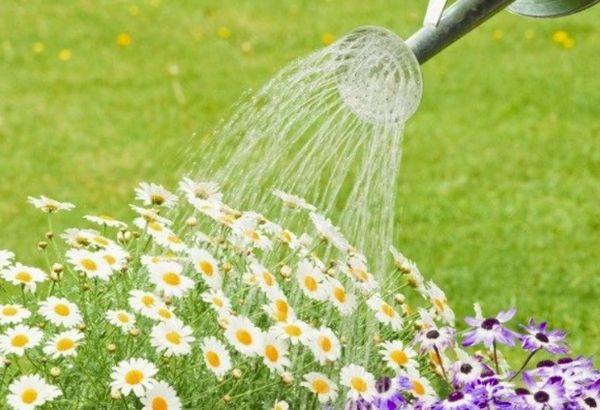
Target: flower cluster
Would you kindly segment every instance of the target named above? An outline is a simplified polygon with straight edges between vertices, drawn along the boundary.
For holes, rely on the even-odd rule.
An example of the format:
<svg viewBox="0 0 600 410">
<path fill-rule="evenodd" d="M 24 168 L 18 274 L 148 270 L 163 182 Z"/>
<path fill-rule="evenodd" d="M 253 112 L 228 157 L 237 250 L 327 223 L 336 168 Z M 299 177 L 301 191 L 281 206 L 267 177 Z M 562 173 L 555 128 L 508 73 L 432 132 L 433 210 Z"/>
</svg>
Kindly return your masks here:
<svg viewBox="0 0 600 410">
<path fill-rule="evenodd" d="M 8 286 L 6 303 L 0 305 L 0 394 L 12 409 L 31 409 L 48 404 L 57 408 L 116 407 L 154 409 L 202 408 L 227 405 L 237 408 L 360 408 L 551 408 L 557 403 L 574 408 L 596 402 L 599 375 L 585 358 L 542 362 L 536 369 L 511 371 L 497 346 L 520 344 L 529 354 L 526 365 L 537 352 L 565 355 L 564 334 L 531 321 L 519 336 L 504 325 L 514 314 L 514 309 L 486 319 L 477 305 L 462 347 L 481 345 L 487 350 L 470 355 L 456 345 L 455 316 L 442 289 L 423 278 L 417 266 L 392 247 L 393 271 L 371 272 L 367 259 L 328 218 L 304 199 L 282 191 L 273 192 L 278 212 L 283 205 L 285 227 L 254 211 L 238 211 L 225 203 L 219 184 L 183 178 L 175 194 L 157 184 L 142 183 L 134 190 L 138 203 L 130 206 L 135 215 L 131 225 L 105 215 L 84 215 L 85 220 L 96 227 L 70 228 L 56 236 L 52 230 L 54 214 L 74 209 L 74 205 L 45 198 L 29 198 L 32 204 L 48 215 L 49 230 L 38 246 L 46 263 L 44 270 L 18 262 L 12 252 L 0 250 L 0 276 Z M 409 295 L 399 293 L 400 289 L 413 290 Z M 391 371 L 392 377 L 375 377 Z"/>
</svg>

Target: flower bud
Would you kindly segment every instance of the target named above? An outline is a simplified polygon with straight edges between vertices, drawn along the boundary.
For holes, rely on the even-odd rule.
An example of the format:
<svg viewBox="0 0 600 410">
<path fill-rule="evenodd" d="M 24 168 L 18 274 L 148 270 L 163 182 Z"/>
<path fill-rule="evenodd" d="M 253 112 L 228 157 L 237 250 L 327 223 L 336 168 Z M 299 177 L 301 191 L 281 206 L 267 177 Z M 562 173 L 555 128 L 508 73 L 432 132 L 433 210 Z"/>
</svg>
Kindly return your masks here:
<svg viewBox="0 0 600 410">
<path fill-rule="evenodd" d="M 188 217 L 185 222 L 186 226 L 191 227 L 193 227 L 197 225 L 197 219 L 194 217 Z"/>
<path fill-rule="evenodd" d="M 108 352 L 110 353 L 114 353 L 117 349 L 117 346 L 113 343 L 108 343 L 106 347 Z"/>
<path fill-rule="evenodd" d="M 59 281 L 60 278 L 58 274 L 52 271 L 49 276 L 51 280 L 55 282 Z"/>
<path fill-rule="evenodd" d="M 47 231 L 45 235 L 47 239 L 52 239 L 54 235 L 55 234 L 51 231 Z"/>
<path fill-rule="evenodd" d="M 84 282 L 81 287 L 83 291 L 89 291 L 91 288 L 90 284 L 86 282 Z"/>
<path fill-rule="evenodd" d="M 44 241 L 39 241 L 41 242 L 38 242 L 37 246 L 39 250 L 45 250 L 47 248 L 48 244 L 48 243 Z"/>
<path fill-rule="evenodd" d="M 394 296 L 394 300 L 397 302 L 395 303 L 402 304 L 400 305 L 404 304 L 406 299 L 404 295 L 400 293 L 399 293 Z"/>
<path fill-rule="evenodd" d="M 52 272 L 53 272 L 59 275 L 63 272 L 64 268 L 64 267 L 62 264 L 58 263 L 54 263 L 52 266 Z"/>
<path fill-rule="evenodd" d="M 85 323 L 82 322 L 77 325 L 78 330 L 83 331 L 81 332 L 85 331 L 86 327 Z"/>
<path fill-rule="evenodd" d="M 227 404 L 228 404 L 232 401 L 232 397 L 228 394 L 227 394 L 221 398 L 223 399 L 222 400 Z"/>
<path fill-rule="evenodd" d="M 117 390 L 112 390 L 110 394 L 110 397 L 114 400 L 120 400 L 122 398 L 121 393 Z"/>
<path fill-rule="evenodd" d="M 286 265 L 282 265 L 279 272 L 281 275 L 281 276 L 287 279 L 287 278 L 291 277 L 292 273 L 292 271 L 290 267 Z"/>
<path fill-rule="evenodd" d="M 373 336 L 373 339 L 374 343 L 378 344 L 381 343 L 382 339 L 379 333 L 375 333 Z"/>
<path fill-rule="evenodd" d="M 289 385 L 293 383 L 294 379 L 292 374 L 291 373 L 286 371 L 286 372 L 281 373 L 282 380 L 285 384 Z"/>
<path fill-rule="evenodd" d="M 132 329 L 131 329 L 129 333 L 130 333 L 131 336 L 135 337 L 139 336 L 141 332 L 139 328 L 134 328 Z"/>
<path fill-rule="evenodd" d="M 52 367 L 50 370 L 50 375 L 54 377 L 59 377 L 61 373 L 61 369 L 58 367 Z"/>
<path fill-rule="evenodd" d="M 241 379 L 243 375 L 242 371 L 238 368 L 234 368 L 232 371 L 232 376 L 237 380 Z"/>
<path fill-rule="evenodd" d="M 226 261 L 222 265 L 222 269 L 224 273 L 228 273 L 229 272 L 233 269 L 233 265 L 231 263 Z"/>
</svg>

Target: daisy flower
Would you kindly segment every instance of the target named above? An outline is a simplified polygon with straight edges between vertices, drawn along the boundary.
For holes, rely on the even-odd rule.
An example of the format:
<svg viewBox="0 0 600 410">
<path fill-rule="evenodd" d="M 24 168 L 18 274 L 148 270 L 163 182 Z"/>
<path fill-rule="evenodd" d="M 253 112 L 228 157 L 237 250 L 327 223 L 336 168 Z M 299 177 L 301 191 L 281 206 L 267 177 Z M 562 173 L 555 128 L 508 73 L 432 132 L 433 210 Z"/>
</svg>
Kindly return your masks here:
<svg viewBox="0 0 600 410">
<path fill-rule="evenodd" d="M 113 271 L 119 271 L 125 267 L 127 263 L 129 257 L 129 253 L 119 246 L 113 245 L 106 248 L 98 252 L 99 256 L 108 264 Z"/>
<path fill-rule="evenodd" d="M 156 222 L 163 226 L 171 225 L 172 222 L 168 219 L 159 215 L 155 210 L 143 208 L 135 205 L 130 205 L 131 209 L 135 212 L 140 216 L 142 221 L 149 223 L 150 222 Z M 144 229 L 145 225 L 139 228 Z"/>
<path fill-rule="evenodd" d="M 189 354 L 191 351 L 191 344 L 195 339 L 193 335 L 193 330 L 189 327 L 178 321 L 170 321 L 157 324 L 152 328 L 150 344 L 155 348 L 158 353 L 164 352 L 165 356 L 181 356 Z"/>
<path fill-rule="evenodd" d="M 177 320 L 176 316 L 172 309 L 167 306 L 164 302 L 156 305 L 150 309 L 150 313 L 148 317 L 154 320 L 164 322 L 168 322 Z"/>
<path fill-rule="evenodd" d="M 231 304 L 229 299 L 223 292 L 219 290 L 210 289 L 201 295 L 202 300 L 210 305 L 217 313 L 224 312 L 229 312 L 231 309 Z"/>
<path fill-rule="evenodd" d="M 303 209 L 309 211 L 316 211 L 316 207 L 312 205 L 306 201 L 302 198 L 298 196 L 281 191 L 276 189 L 272 192 L 274 196 L 281 200 L 287 208 L 296 209 Z"/>
<path fill-rule="evenodd" d="M 185 242 L 177 235 L 169 230 L 165 230 L 162 234 L 155 235 L 154 240 L 156 244 L 173 252 L 178 253 L 182 252 L 187 250 L 188 248 Z"/>
<path fill-rule="evenodd" d="M 177 197 L 160 185 L 152 183 L 141 182 L 138 187 L 135 188 L 136 199 L 141 201 L 146 206 L 163 206 L 167 208 L 173 207 L 177 201 Z"/>
<path fill-rule="evenodd" d="M 77 248 L 89 245 L 92 237 L 100 235 L 97 231 L 91 229 L 87 229 L 69 228 L 64 231 L 61 236 L 69 246 L 75 247 Z"/>
<path fill-rule="evenodd" d="M 41 270 L 37 268 L 25 266 L 20 263 L 16 263 L 15 265 L 0 272 L 0 276 L 6 281 L 15 285 L 19 285 L 23 286 L 24 290 L 31 292 L 35 292 L 36 284 L 47 280 L 47 275 Z"/>
<path fill-rule="evenodd" d="M 163 292 L 166 296 L 180 297 L 184 296 L 194 285 L 194 281 L 181 273 L 183 269 L 181 265 L 175 262 L 168 262 L 149 268 L 150 274 L 150 280 L 156 287 L 158 291 Z"/>
<path fill-rule="evenodd" d="M 336 279 L 332 278 L 328 278 L 328 289 L 329 299 L 338 310 L 343 316 L 347 316 L 351 314 L 355 309 L 357 305 L 356 297 L 352 294 L 348 293 L 342 284 Z"/>
<path fill-rule="evenodd" d="M 43 337 L 43 333 L 38 329 L 23 325 L 18 325 L 14 327 L 7 329 L 4 334 L 0 335 L 0 351 L 4 354 L 12 353 L 18 356 L 22 356 L 26 350 L 37 346 L 41 341 Z"/>
<path fill-rule="evenodd" d="M 265 267 L 258 263 L 250 263 L 250 275 L 247 275 L 247 278 L 252 278 L 252 280 L 246 280 L 250 283 L 255 282 L 260 288 L 267 296 L 279 293 L 279 286 L 277 281 L 274 275 L 270 272 Z"/>
<path fill-rule="evenodd" d="M 394 263 L 398 270 L 405 275 L 410 285 L 413 287 L 423 295 L 426 296 L 426 291 L 424 283 L 424 279 L 417 266 L 413 262 L 408 259 L 394 247 L 390 245 L 390 251 L 392 254 L 394 261 Z"/>
<path fill-rule="evenodd" d="M 414 350 L 409 347 L 404 345 L 401 341 L 398 340 L 394 341 L 387 341 L 382 343 L 380 353 L 389 367 L 397 372 L 403 369 L 410 367 L 417 368 L 418 364 L 416 360 L 417 354 Z"/>
<path fill-rule="evenodd" d="M 144 316 L 149 318 L 153 318 L 155 313 L 154 311 L 155 307 L 165 304 L 160 297 L 153 293 L 139 290 L 133 290 L 128 294 L 130 295 L 128 301 L 130 307 L 135 311 L 140 313 Z"/>
<path fill-rule="evenodd" d="M 140 259 L 142 265 L 149 269 L 158 265 L 162 264 L 166 262 L 176 262 L 182 259 L 176 256 L 164 255 L 143 255 Z"/>
<path fill-rule="evenodd" d="M 323 327 L 317 330 L 314 330 L 310 336 L 309 346 L 316 360 L 322 365 L 326 364 L 327 361 L 333 362 L 339 359 L 341 355 L 341 345 L 339 340 L 332 330 L 326 327 Z"/>
<path fill-rule="evenodd" d="M 100 253 L 90 251 L 83 249 L 71 249 L 66 252 L 67 261 L 73 266 L 75 270 L 84 274 L 91 279 L 97 278 L 104 281 L 108 281 L 113 272 L 110 266 Z"/>
<path fill-rule="evenodd" d="M 447 326 L 438 327 L 428 311 L 420 308 L 419 313 L 421 324 L 421 329 L 415 338 L 415 342 L 419 343 L 421 352 L 429 352 L 436 349 L 441 352 L 446 348 L 452 346 L 454 343 L 454 329 Z"/>
<path fill-rule="evenodd" d="M 295 314 L 293 309 L 290 305 L 287 299 L 283 293 L 275 297 L 271 300 L 269 304 L 263 305 L 263 308 L 268 315 L 276 322 L 286 322 L 295 319 Z"/>
<path fill-rule="evenodd" d="M 248 318 L 241 316 L 233 316 L 229 319 L 229 323 L 225 332 L 225 336 L 230 344 L 241 353 L 248 356 L 253 356 L 257 354 L 262 344 L 263 335 L 261 330 L 252 323 Z"/>
<path fill-rule="evenodd" d="M 214 182 L 209 182 L 195 181 L 189 178 L 185 177 L 179 182 L 179 187 L 190 204 L 197 208 L 202 209 L 210 207 L 213 208 L 219 208 L 222 200 L 222 193 L 221 195 L 219 184 Z"/>
<path fill-rule="evenodd" d="M 135 316 L 124 310 L 108 310 L 105 315 L 110 324 L 117 327 L 125 334 L 135 327 Z"/>
<path fill-rule="evenodd" d="M 176 392 L 168 383 L 159 381 L 154 383 L 149 387 L 144 396 L 140 399 L 143 406 L 142 410 L 182 410 L 182 404 Z"/>
<path fill-rule="evenodd" d="M 402 318 L 389 304 L 384 301 L 378 293 L 376 293 L 367 300 L 367 304 L 369 308 L 373 310 L 378 321 L 384 324 L 389 325 L 392 329 L 397 330 L 401 330 L 403 322 Z"/>
<path fill-rule="evenodd" d="M 201 277 L 208 286 L 214 289 L 220 289 L 222 285 L 222 278 L 217 261 L 207 250 L 194 248 L 189 250 L 189 258 L 194 268 L 201 276 Z"/>
<path fill-rule="evenodd" d="M 82 322 L 82 317 L 77 306 L 73 303 L 64 298 L 59 298 L 52 296 L 44 301 L 39 303 L 39 313 L 47 320 L 56 326 L 63 326 L 69 328 L 74 327 Z"/>
<path fill-rule="evenodd" d="M 223 377 L 232 368 L 230 355 L 224 344 L 216 338 L 211 336 L 203 339 L 201 345 L 202 354 L 207 368 L 211 371 L 218 377 Z"/>
<path fill-rule="evenodd" d="M 375 379 L 373 375 L 365 370 L 364 367 L 353 364 L 345 366 L 341 369 L 340 378 L 340 383 L 349 388 L 347 395 L 348 398 L 355 400 L 361 398 L 367 400 L 371 400 L 377 393 L 375 386 Z"/>
<path fill-rule="evenodd" d="M 54 359 L 61 357 L 76 356 L 76 350 L 84 336 L 80 331 L 72 329 L 53 336 L 47 343 L 43 349 L 44 353 Z"/>
<path fill-rule="evenodd" d="M 155 365 L 145 359 L 139 358 L 132 358 L 132 359 L 120 361 L 117 365 L 112 368 L 111 379 L 111 388 L 119 391 L 126 396 L 133 392 L 138 397 L 143 397 L 146 390 L 150 389 L 155 383 L 154 377 L 158 371 Z"/>
<path fill-rule="evenodd" d="M 8 394 L 5 401 L 14 409 L 19 410 L 32 410 L 49 402 L 60 396 L 63 393 L 55 386 L 47 383 L 43 378 L 38 375 L 23 375 L 12 381 L 8 388 Z"/>
<path fill-rule="evenodd" d="M 327 299 L 327 287 L 324 283 L 324 276 L 322 272 L 309 261 L 304 259 L 299 262 L 296 278 L 299 286 L 304 295 L 314 300 L 322 301 Z"/>
<path fill-rule="evenodd" d="M 117 228 L 127 228 L 127 224 L 114 218 L 110 216 L 104 215 L 87 215 L 83 218 L 93 223 L 103 226 Z"/>
<path fill-rule="evenodd" d="M 412 394 L 415 398 L 420 399 L 426 399 L 435 396 L 435 392 L 432 387 L 428 379 L 420 375 L 418 371 L 414 368 L 410 367 L 404 371 L 402 375 L 408 379 L 408 392 Z"/>
<path fill-rule="evenodd" d="M 316 394 L 320 403 L 334 402 L 337 397 L 337 385 L 322 373 L 315 372 L 311 372 L 303 376 L 305 381 L 300 383 L 300 385 L 309 389 L 312 393 Z"/>
<path fill-rule="evenodd" d="M 455 315 L 453 311 L 449 305 L 445 293 L 433 282 L 431 281 L 426 284 L 426 293 L 430 300 L 436 312 L 448 325 L 453 326 L 455 321 Z"/>
<path fill-rule="evenodd" d="M 3 325 L 12 324 L 16 324 L 20 323 L 31 316 L 31 312 L 29 310 L 18 304 L 7 304 L 5 305 L 0 305 L 0 324 Z"/>
<path fill-rule="evenodd" d="M 330 220 L 320 214 L 313 212 L 310 213 L 310 218 L 315 228 L 319 234 L 322 238 L 342 252 L 346 252 L 350 249 L 350 245 L 347 239 L 342 235 L 337 227 L 332 224 Z"/>
<path fill-rule="evenodd" d="M 365 256 L 360 254 L 355 254 L 350 256 L 347 263 L 348 265 L 346 269 L 347 276 L 353 281 L 355 286 L 363 293 L 369 293 L 374 291 L 378 288 L 378 284 L 374 277 L 368 270 Z"/>
<path fill-rule="evenodd" d="M 266 251 L 270 250 L 272 247 L 272 242 L 267 236 L 262 233 L 259 227 L 259 222 L 254 215 L 245 215 L 238 219 L 231 225 L 232 233 L 230 237 L 230 242 L 235 246 L 242 249 L 257 248 Z"/>
<path fill-rule="evenodd" d="M 475 304 L 474 308 L 476 315 L 475 317 L 465 317 L 466 323 L 472 327 L 465 335 L 463 341 L 463 346 L 470 346 L 481 343 L 488 349 L 492 348 L 494 342 L 496 342 L 510 346 L 514 345 L 515 334 L 504 326 L 503 324 L 511 319 L 517 311 L 514 308 L 504 312 L 500 312 L 497 316 L 493 317 L 484 318 L 479 304 Z"/>
<path fill-rule="evenodd" d="M 10 265 L 15 256 L 13 252 L 6 250 L 0 250 L 0 269 L 2 269 Z"/>
<path fill-rule="evenodd" d="M 286 401 L 282 400 L 276 400 L 272 408 L 272 410 L 289 410 L 290 408 L 289 404 Z"/>
<path fill-rule="evenodd" d="M 48 213 L 55 213 L 61 211 L 69 211 L 75 208 L 74 204 L 66 202 L 60 202 L 44 196 L 43 195 L 37 198 L 30 196 L 28 198 L 28 202 L 43 212 Z"/>
<path fill-rule="evenodd" d="M 280 322 L 270 329 L 275 334 L 280 337 L 288 340 L 294 345 L 300 343 L 304 345 L 308 344 L 312 328 L 306 323 L 298 319 L 293 319 L 286 322 Z"/>
<path fill-rule="evenodd" d="M 260 352 L 264 363 L 269 369 L 274 370 L 279 373 L 283 372 L 285 368 L 289 367 L 291 364 L 290 360 L 287 356 L 288 350 L 287 342 L 274 334 L 269 332 L 264 335 Z"/>
</svg>

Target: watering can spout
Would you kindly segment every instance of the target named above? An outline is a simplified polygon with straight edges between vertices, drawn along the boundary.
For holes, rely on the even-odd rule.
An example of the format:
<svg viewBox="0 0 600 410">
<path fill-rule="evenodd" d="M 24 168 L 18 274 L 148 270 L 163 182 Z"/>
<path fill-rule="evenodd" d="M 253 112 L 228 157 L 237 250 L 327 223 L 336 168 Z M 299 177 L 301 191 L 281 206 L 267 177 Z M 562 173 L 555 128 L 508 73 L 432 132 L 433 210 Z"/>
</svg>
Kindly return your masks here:
<svg viewBox="0 0 600 410">
<path fill-rule="evenodd" d="M 600 2 L 599 0 L 458 0 L 442 14 L 441 9 L 446 1 L 440 0 L 431 0 L 431 5 L 426 18 L 427 24 L 409 38 L 406 42 L 413 52 L 421 65 L 448 46 L 469 32 L 500 11 L 508 7 L 509 11 L 522 15 L 532 17 L 557 17 L 575 13 Z M 439 13 L 439 19 L 433 18 L 434 23 L 431 25 L 432 15 Z"/>
</svg>

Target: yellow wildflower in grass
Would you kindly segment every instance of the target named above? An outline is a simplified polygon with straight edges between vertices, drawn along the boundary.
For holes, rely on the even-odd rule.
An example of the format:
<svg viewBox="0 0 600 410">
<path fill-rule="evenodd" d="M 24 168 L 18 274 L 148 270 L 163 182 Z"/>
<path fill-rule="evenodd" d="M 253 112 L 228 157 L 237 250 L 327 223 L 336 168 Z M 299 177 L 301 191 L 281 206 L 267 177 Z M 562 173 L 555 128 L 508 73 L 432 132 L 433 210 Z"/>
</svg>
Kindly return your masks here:
<svg viewBox="0 0 600 410">
<path fill-rule="evenodd" d="M 492 34 L 492 38 L 495 40 L 500 40 L 502 39 L 504 35 L 503 31 L 499 29 L 495 29 Z"/>
<path fill-rule="evenodd" d="M 217 32 L 217 36 L 220 38 L 225 39 L 229 39 L 231 36 L 231 31 L 228 27 L 222 26 L 218 28 Z"/>
<path fill-rule="evenodd" d="M 67 49 L 61 49 L 58 54 L 58 56 L 59 60 L 64 61 L 68 61 L 72 58 L 72 54 L 71 50 Z"/>
<path fill-rule="evenodd" d="M 45 49 L 45 47 L 43 43 L 41 42 L 36 42 L 32 45 L 32 49 L 34 53 L 38 54 L 42 53 Z"/>
<path fill-rule="evenodd" d="M 125 47 L 130 46 L 133 40 L 131 36 L 127 33 L 119 33 L 116 39 L 116 44 L 120 47 Z"/>
<path fill-rule="evenodd" d="M 554 31 L 552 38 L 553 42 L 562 46 L 563 48 L 568 49 L 572 49 L 575 45 L 575 40 L 571 37 L 569 33 L 564 30 L 560 30 L 555 32 Z"/>
<path fill-rule="evenodd" d="M 335 38 L 333 34 L 329 33 L 325 33 L 322 37 L 322 43 L 327 46 L 331 44 L 335 41 Z"/>
</svg>

